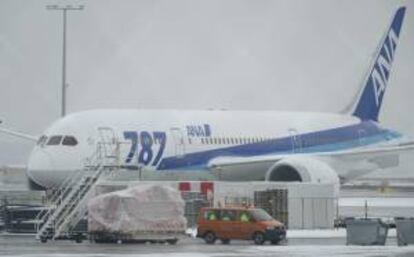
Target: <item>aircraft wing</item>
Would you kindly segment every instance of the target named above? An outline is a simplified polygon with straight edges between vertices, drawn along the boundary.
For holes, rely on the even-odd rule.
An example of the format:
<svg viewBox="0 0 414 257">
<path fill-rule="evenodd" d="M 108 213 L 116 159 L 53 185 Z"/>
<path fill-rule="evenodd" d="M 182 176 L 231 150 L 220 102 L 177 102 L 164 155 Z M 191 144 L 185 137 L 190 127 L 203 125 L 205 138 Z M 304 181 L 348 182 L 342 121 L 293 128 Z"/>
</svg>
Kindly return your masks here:
<svg viewBox="0 0 414 257">
<path fill-rule="evenodd" d="M 3 128 L 0 128 L 0 133 L 8 134 L 8 135 L 12 136 L 17 137 L 31 141 L 37 142 L 38 138 L 39 137 L 31 135 L 20 132 L 7 129 Z"/>
<path fill-rule="evenodd" d="M 409 152 L 414 150 L 414 141 L 398 144 L 383 146 L 360 148 L 350 150 L 327 152 L 303 153 L 304 154 L 296 153 L 294 155 L 288 154 L 280 154 L 260 156 L 244 157 L 221 157 L 211 160 L 208 166 L 210 170 L 218 170 L 235 166 L 245 165 L 264 164 L 266 163 L 271 164 L 288 157 L 300 158 L 302 157 L 315 158 L 328 164 L 336 170 L 342 169 L 346 170 L 348 179 L 363 175 L 376 169 L 379 169 L 393 167 L 398 165 L 398 156 L 405 152 Z"/>
</svg>

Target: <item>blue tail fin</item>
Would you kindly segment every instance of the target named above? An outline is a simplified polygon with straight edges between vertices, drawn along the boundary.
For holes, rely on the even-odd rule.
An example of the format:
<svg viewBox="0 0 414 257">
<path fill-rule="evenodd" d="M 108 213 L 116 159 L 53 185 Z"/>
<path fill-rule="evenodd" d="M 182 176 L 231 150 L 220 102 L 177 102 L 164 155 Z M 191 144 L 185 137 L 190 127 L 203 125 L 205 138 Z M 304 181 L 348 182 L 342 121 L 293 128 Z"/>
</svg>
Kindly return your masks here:
<svg viewBox="0 0 414 257">
<path fill-rule="evenodd" d="M 353 113 L 353 115 L 365 120 L 369 120 L 378 121 L 379 113 L 383 97 L 385 92 L 393 61 L 406 9 L 405 7 L 401 7 L 396 11 L 391 24 L 382 41 L 380 44 L 372 66 L 365 82 L 364 86 L 361 90 L 360 96 Z"/>
</svg>

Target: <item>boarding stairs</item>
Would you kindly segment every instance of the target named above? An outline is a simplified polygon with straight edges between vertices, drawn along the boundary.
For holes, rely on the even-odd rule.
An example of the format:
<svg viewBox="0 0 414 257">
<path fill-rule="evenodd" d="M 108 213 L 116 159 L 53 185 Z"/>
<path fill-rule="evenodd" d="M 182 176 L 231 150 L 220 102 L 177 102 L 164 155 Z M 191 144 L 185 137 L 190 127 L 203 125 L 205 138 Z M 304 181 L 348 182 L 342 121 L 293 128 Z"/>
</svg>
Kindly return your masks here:
<svg viewBox="0 0 414 257">
<path fill-rule="evenodd" d="M 116 170 L 120 168 L 119 153 L 119 142 L 112 128 L 102 127 L 98 129 L 100 141 L 96 143 L 96 149 L 92 156 L 86 159 L 82 170 L 77 171 L 66 179 L 53 193 L 50 198 L 49 208 L 46 208 L 37 215 L 37 231 L 36 238 L 44 243 L 48 240 L 67 239 L 82 240 L 82 235 L 78 233 L 74 230 L 78 223 L 86 216 L 87 210 L 87 203 L 95 194 L 94 188 L 99 180 L 112 176 Z"/>
<path fill-rule="evenodd" d="M 0 202 L 0 230 L 4 228 L 5 226 L 5 221 L 6 209 L 6 205 L 5 203 L 6 201 L 2 202 Z"/>
</svg>

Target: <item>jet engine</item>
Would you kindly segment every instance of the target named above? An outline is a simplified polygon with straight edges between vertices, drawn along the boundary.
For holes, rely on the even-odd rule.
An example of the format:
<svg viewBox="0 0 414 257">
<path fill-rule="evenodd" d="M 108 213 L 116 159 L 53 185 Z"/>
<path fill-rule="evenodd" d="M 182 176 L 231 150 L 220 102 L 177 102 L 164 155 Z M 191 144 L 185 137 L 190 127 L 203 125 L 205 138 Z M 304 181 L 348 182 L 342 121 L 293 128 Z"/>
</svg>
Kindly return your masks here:
<svg viewBox="0 0 414 257">
<path fill-rule="evenodd" d="M 339 179 L 338 175 L 328 164 L 324 162 L 314 158 L 304 157 L 289 157 L 281 160 L 277 162 L 272 166 L 268 170 L 265 177 L 266 181 L 293 182 L 322 183 L 326 183 L 339 185 Z"/>
</svg>

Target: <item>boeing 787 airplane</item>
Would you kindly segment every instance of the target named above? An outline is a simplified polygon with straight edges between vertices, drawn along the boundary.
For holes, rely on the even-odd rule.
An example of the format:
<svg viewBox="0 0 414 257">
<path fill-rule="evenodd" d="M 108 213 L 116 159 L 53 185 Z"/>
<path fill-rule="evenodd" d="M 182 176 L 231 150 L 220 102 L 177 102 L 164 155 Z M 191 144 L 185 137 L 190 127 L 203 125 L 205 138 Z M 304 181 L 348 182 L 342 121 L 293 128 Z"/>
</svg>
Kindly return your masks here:
<svg viewBox="0 0 414 257">
<path fill-rule="evenodd" d="M 33 137 L 4 129 L 1 131 L 18 136 L 33 139 L 37 141 L 28 161 L 27 174 L 33 188 L 49 188 L 57 186 L 70 174 L 83 168 L 86 159 L 92 156 L 103 137 L 110 137 L 113 143 L 117 142 L 117 156 L 123 167 L 138 167 L 140 171 L 161 175 L 165 178 L 176 178 L 179 173 L 185 178 L 193 174 L 209 173 L 219 180 L 235 180 L 240 181 L 253 180 L 313 182 L 317 183 L 346 181 L 375 170 L 398 166 L 399 154 L 414 148 L 413 142 L 405 141 L 400 133 L 384 127 L 379 124 L 378 118 L 396 50 L 406 9 L 402 6 L 396 12 L 381 41 L 365 81 L 352 103 L 341 113 L 323 113 L 260 111 L 137 110 L 120 110 L 114 109 L 92 110 L 71 114 L 56 121 L 39 137 Z"/>
</svg>

